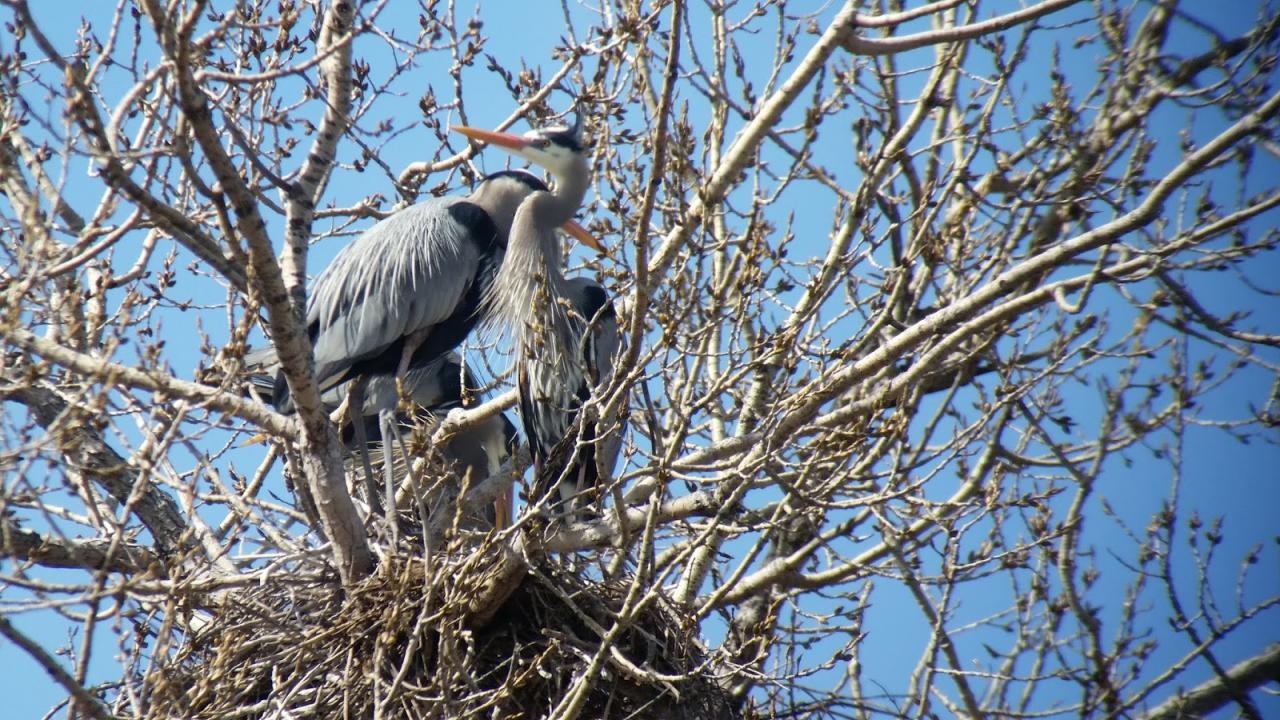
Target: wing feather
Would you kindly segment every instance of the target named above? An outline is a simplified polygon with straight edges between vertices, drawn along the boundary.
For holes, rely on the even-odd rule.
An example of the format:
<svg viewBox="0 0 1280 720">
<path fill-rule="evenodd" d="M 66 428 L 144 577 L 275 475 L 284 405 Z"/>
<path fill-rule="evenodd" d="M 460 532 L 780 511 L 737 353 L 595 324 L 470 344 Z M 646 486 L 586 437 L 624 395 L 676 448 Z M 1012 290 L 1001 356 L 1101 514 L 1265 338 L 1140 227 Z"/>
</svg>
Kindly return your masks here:
<svg viewBox="0 0 1280 720">
<path fill-rule="evenodd" d="M 556 360 L 562 354 L 554 351 L 539 353 L 526 348 L 518 369 L 520 413 L 535 461 L 535 495 L 540 496 L 547 492 L 551 483 L 559 483 L 561 498 L 567 498 L 610 478 L 621 443 L 621 418 L 579 418 L 584 405 L 611 380 L 615 356 L 621 341 L 613 305 L 603 287 L 586 277 L 569 280 L 566 299 L 572 308 L 567 335 L 574 338 L 572 352 L 567 353 L 567 363 Z M 572 429 L 580 423 L 579 431 Z"/>
<path fill-rule="evenodd" d="M 473 229 L 461 222 L 451 208 L 466 201 L 455 198 L 437 198 L 416 204 L 379 222 L 342 250 L 316 280 L 308 303 L 307 322 L 312 331 L 318 379 L 323 382 L 355 363 L 379 354 L 407 335 L 443 322 L 453 314 L 475 278 L 482 248 L 472 237 Z"/>
<path fill-rule="evenodd" d="M 592 395 L 598 395 L 611 382 L 616 358 L 621 346 L 621 335 L 614 306 L 603 287 L 593 281 L 579 279 L 574 281 L 581 295 L 574 303 L 582 311 L 587 324 L 584 330 L 584 359 Z M 595 442 L 594 457 L 589 460 L 595 462 L 595 468 L 588 468 L 584 473 L 588 480 L 598 483 L 611 479 L 622 442 L 626 413 L 625 404 L 616 416 L 596 419 L 590 432 Z"/>
</svg>

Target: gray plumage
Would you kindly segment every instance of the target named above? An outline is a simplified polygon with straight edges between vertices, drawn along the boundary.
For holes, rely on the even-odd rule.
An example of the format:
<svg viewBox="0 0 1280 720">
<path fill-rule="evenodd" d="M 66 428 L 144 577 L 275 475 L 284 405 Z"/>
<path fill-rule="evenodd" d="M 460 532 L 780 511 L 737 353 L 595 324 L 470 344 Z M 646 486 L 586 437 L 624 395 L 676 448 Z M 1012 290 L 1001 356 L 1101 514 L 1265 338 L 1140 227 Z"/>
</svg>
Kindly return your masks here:
<svg viewBox="0 0 1280 720">
<path fill-rule="evenodd" d="M 461 200 L 457 198 L 434 198 L 402 210 L 373 226 L 338 254 L 313 283 L 306 319 L 308 325 L 318 328 L 313 339 L 317 378 L 323 385 L 356 362 L 376 356 L 404 337 L 447 321 L 461 303 L 466 289 L 474 282 L 483 246 L 473 239 L 467 227 L 455 220 L 448 211 Z"/>
<path fill-rule="evenodd" d="M 447 382 L 446 367 L 456 369 L 461 361 L 457 353 L 451 352 L 444 356 L 431 359 L 424 363 L 411 364 L 402 380 L 411 405 L 429 407 L 448 403 L 447 397 L 457 393 L 448 388 L 458 385 L 458 381 Z M 378 374 L 366 378 L 362 405 L 357 414 L 366 418 L 376 417 L 381 409 L 395 409 L 399 400 L 394 374 Z M 244 365 L 250 372 L 249 381 L 256 394 L 269 396 L 275 384 L 274 376 L 278 369 L 278 358 L 274 347 L 269 346 L 246 353 Z M 321 393 L 321 401 L 329 412 L 339 407 L 347 397 L 351 381 L 345 381 L 330 387 Z"/>
<path fill-rule="evenodd" d="M 519 171 L 490 174 L 465 198 L 433 198 L 404 209 L 379 222 L 342 249 L 312 284 L 305 319 L 313 347 L 317 382 L 323 395 L 345 384 L 348 402 L 357 416 L 366 416 L 371 408 L 379 412 L 379 424 L 389 442 L 397 439 L 398 429 L 394 419 L 395 380 L 407 386 L 406 375 L 411 365 L 426 368 L 460 344 L 481 319 L 481 300 L 501 265 L 511 224 L 520 203 L 533 192 L 547 189 L 544 183 L 531 174 Z M 362 457 L 370 504 L 378 509 L 364 422 L 353 422 L 354 440 Z M 272 401 L 282 411 L 292 407 L 283 373 L 277 374 Z M 389 503 L 394 492 L 390 462 L 386 462 L 385 489 Z M 379 397 L 365 397 L 373 385 Z M 390 523 L 393 541 L 396 535 L 395 522 Z M 377 385 L 383 377 L 390 385 Z"/>
<path fill-rule="evenodd" d="M 408 510 L 408 499 L 417 498 L 426 488 L 416 487 L 409 480 L 410 459 L 406 455 L 406 446 L 402 434 L 414 424 L 425 427 L 425 432 L 432 432 L 452 409 L 475 406 L 481 400 L 479 383 L 468 369 L 464 371 L 459 354 L 452 352 L 429 363 L 410 367 L 403 379 L 404 387 L 413 404 L 412 417 L 396 411 L 398 400 L 394 377 L 384 375 L 371 378 L 366 391 L 365 431 L 367 447 L 380 451 L 367 453 L 381 458 L 380 466 L 372 469 L 384 473 L 393 489 L 395 507 L 400 511 Z M 501 412 L 454 434 L 438 448 L 443 465 L 440 469 L 444 478 L 458 489 L 465 476 L 473 486 L 488 479 L 509 461 L 514 451 L 515 427 Z M 493 506 L 488 506 L 480 516 L 492 528 L 497 518 Z M 354 451 L 361 449 L 355 436 L 345 438 Z"/>
<path fill-rule="evenodd" d="M 401 382 L 406 394 L 406 399 L 413 407 L 442 409 L 446 411 L 454 407 L 461 407 L 459 390 L 461 357 L 455 352 L 420 363 L 411 363 L 402 377 Z M 375 418 L 383 411 L 396 411 L 400 401 L 395 375 L 383 373 L 368 376 L 365 380 L 362 405 L 357 414 L 365 418 Z M 326 390 L 321 397 L 323 403 L 331 410 L 337 408 L 347 398 L 351 381 L 347 380 Z"/>
<path fill-rule="evenodd" d="M 586 277 L 566 280 L 566 290 L 560 301 L 566 305 L 554 313 L 553 334 L 532 328 L 521 335 L 518 373 L 520 412 L 535 462 L 535 493 L 541 496 L 554 487 L 553 503 L 571 507 L 584 505 L 582 493 L 609 482 L 621 444 L 623 423 L 621 411 L 607 417 L 598 416 L 603 408 L 597 399 L 612 379 L 614 360 L 621 344 L 615 309 L 604 288 Z M 551 351 L 551 342 L 560 346 Z"/>
<path fill-rule="evenodd" d="M 384 443 L 384 431 L 396 438 L 415 421 L 424 422 L 429 432 L 453 409 L 473 406 L 481 402 L 480 386 L 473 374 L 464 368 L 459 353 L 450 352 L 441 357 L 411 364 L 403 376 L 402 381 L 412 416 L 401 412 L 395 378 L 391 373 L 366 377 L 362 406 L 355 415 L 363 426 L 363 441 L 351 422 L 342 422 L 339 428 L 343 442 L 353 454 L 347 466 L 349 472 L 357 471 L 357 463 L 369 463 L 368 473 L 387 475 L 396 491 L 396 508 L 402 511 L 409 509 L 407 500 L 423 489 L 410 487 L 406 481 L 411 460 L 407 458 L 401 442 Z M 515 448 L 516 430 L 505 414 L 498 413 L 473 426 L 454 434 L 439 447 L 443 477 L 458 486 L 469 472 L 471 485 L 483 483 L 510 460 Z M 269 393 L 273 386 L 272 376 L 278 363 L 274 348 L 268 347 L 247 353 L 244 366 L 251 371 L 250 384 L 255 391 Z M 327 411 L 333 411 L 347 399 L 348 381 L 334 386 L 321 395 Z M 492 528 L 497 514 L 490 505 L 479 516 Z M 371 507 L 383 501 L 374 495 L 368 499 Z M 504 511 L 509 514 L 509 500 L 504 500 Z M 385 425 L 385 419 L 390 419 L 395 425 Z M 366 486 L 366 493 L 377 489 Z"/>
<path fill-rule="evenodd" d="M 396 381 L 401 383 L 414 404 L 430 406 L 429 398 L 411 396 L 425 393 L 441 358 L 458 346 L 481 319 L 481 300 L 501 264 L 511 224 L 519 204 L 532 192 L 547 189 L 543 182 L 527 172 L 501 172 L 487 177 L 465 198 L 431 198 L 381 220 L 342 249 L 311 285 L 305 319 L 313 348 L 317 382 L 326 405 L 339 404 L 345 391 L 354 443 L 364 465 L 366 490 L 371 507 L 380 510 L 368 447 L 366 418 L 376 414 L 381 435 L 386 435 L 385 452 L 398 438 Z M 271 398 L 278 409 L 286 412 L 293 407 L 283 373 L 277 373 Z M 387 461 L 384 487 L 389 504 L 394 494 L 392 463 Z M 418 368 L 420 377 L 410 380 L 409 369 Z M 389 523 L 394 541 L 397 523 Z"/>
<path fill-rule="evenodd" d="M 381 220 L 341 250 L 313 282 L 308 298 L 305 322 L 313 345 L 317 381 L 322 392 L 357 375 L 403 372 L 411 362 L 429 361 L 457 347 L 481 318 L 480 300 L 502 262 L 512 219 L 522 199 L 547 186 L 532 174 L 517 171 L 490 174 L 467 197 L 431 198 Z M 283 411 L 291 406 L 283 376 L 277 378 L 274 403 Z"/>
<path fill-rule="evenodd" d="M 547 128 L 516 136 L 462 128 L 470 137 L 489 142 L 550 170 L 555 178 L 554 190 L 533 192 L 522 201 L 512 222 L 505 259 L 484 300 L 488 320 L 510 334 L 515 348 L 521 419 L 535 460 L 534 503 L 556 488 L 552 501 L 555 505 L 609 480 L 621 438 L 621 418 L 582 417 L 582 410 L 609 379 L 619 340 L 613 307 L 601 285 L 589 279 L 568 279 L 563 276 L 561 244 L 554 229 L 575 214 L 590 182 L 580 120 L 574 127 Z"/>
</svg>

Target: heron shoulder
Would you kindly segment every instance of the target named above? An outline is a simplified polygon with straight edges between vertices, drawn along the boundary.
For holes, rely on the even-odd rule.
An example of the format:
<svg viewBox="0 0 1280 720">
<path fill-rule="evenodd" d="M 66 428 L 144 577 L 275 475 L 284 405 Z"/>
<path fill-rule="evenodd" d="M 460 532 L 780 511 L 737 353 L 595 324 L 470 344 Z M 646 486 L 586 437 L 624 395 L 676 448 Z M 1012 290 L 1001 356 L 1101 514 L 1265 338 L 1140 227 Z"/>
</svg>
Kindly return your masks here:
<svg viewBox="0 0 1280 720">
<path fill-rule="evenodd" d="M 490 212 L 480 205 L 468 200 L 460 200 L 447 208 L 449 215 L 463 231 L 463 237 L 473 243 L 480 254 L 502 251 L 506 244 L 498 226 Z"/>
<path fill-rule="evenodd" d="M 612 301 L 604 287 L 594 280 L 583 277 L 568 279 L 567 285 L 570 291 L 570 300 L 581 315 L 588 320 L 595 317 L 599 314 L 603 320 L 616 317 Z"/>
</svg>

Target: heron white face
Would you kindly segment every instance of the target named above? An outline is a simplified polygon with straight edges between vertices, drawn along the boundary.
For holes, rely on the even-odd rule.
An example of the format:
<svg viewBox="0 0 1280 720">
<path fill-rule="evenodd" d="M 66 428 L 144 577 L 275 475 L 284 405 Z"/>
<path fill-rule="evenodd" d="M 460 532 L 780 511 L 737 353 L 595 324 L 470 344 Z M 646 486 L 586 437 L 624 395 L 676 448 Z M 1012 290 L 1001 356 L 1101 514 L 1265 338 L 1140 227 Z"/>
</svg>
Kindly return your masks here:
<svg viewBox="0 0 1280 720">
<path fill-rule="evenodd" d="M 527 132 L 521 137 L 526 144 L 523 148 L 507 148 L 510 152 L 544 168 L 554 175 L 562 175 L 570 171 L 583 155 L 583 148 L 570 129 L 562 127 L 555 127 Z"/>
</svg>

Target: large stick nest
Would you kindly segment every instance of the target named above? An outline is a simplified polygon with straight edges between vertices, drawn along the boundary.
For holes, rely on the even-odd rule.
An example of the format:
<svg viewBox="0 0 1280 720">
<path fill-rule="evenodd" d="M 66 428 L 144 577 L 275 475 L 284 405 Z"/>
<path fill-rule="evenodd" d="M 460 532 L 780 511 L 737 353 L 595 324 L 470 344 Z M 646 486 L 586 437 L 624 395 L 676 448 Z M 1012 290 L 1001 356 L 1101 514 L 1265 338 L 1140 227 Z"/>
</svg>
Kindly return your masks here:
<svg viewBox="0 0 1280 720">
<path fill-rule="evenodd" d="M 146 675 L 142 703 L 148 716 L 169 718 L 356 717 L 413 718 L 543 718 L 565 701 L 578 678 L 598 666 L 575 716 L 583 718 L 733 718 L 741 713 L 714 681 L 694 633 L 663 603 L 648 603 L 614 636 L 612 648 L 597 656 L 603 638 L 613 626 L 629 589 L 627 583 L 593 583 L 550 563 L 513 576 L 517 584 L 496 607 L 483 607 L 483 597 L 494 597 L 492 582 L 510 556 L 503 548 L 491 545 L 430 567 L 421 558 L 387 560 L 378 572 L 345 596 L 333 587 L 283 588 L 274 583 L 230 597 L 211 624 L 189 638 L 182 650 Z"/>
</svg>

